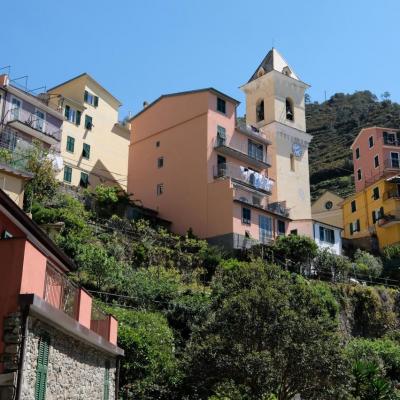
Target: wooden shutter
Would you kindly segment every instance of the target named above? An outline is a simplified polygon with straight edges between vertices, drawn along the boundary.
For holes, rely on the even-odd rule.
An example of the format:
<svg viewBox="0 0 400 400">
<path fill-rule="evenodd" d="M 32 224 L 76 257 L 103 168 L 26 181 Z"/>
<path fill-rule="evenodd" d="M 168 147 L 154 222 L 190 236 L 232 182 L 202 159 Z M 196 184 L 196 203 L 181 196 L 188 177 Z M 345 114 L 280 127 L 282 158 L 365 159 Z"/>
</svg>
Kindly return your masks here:
<svg viewBox="0 0 400 400">
<path fill-rule="evenodd" d="M 37 362 L 36 373 L 35 396 L 35 400 L 45 400 L 46 392 L 47 374 L 49 353 L 50 337 L 47 335 L 42 335 L 39 340 L 39 345 Z"/>
<path fill-rule="evenodd" d="M 349 225 L 350 229 L 350 234 L 352 235 L 354 232 L 353 223 L 350 223 L 350 227 Z"/>
<path fill-rule="evenodd" d="M 104 385 L 104 397 L 103 395 L 104 400 L 109 400 L 109 388 L 110 384 L 109 379 L 110 381 L 110 365 L 109 361 L 106 361 L 105 366 Z"/>
<path fill-rule="evenodd" d="M 360 220 L 358 219 L 356 224 L 357 226 L 357 232 L 360 232 Z"/>
<path fill-rule="evenodd" d="M 94 106 L 97 107 L 99 102 L 99 100 L 98 96 L 94 96 Z"/>
<path fill-rule="evenodd" d="M 68 120 L 70 112 L 70 108 L 67 104 L 65 107 L 65 116 Z"/>
<path fill-rule="evenodd" d="M 88 98 L 88 93 L 85 89 L 84 94 L 84 101 L 87 102 Z"/>
<path fill-rule="evenodd" d="M 77 109 L 76 114 L 76 125 L 79 126 L 81 122 L 81 111 L 78 111 Z"/>
</svg>

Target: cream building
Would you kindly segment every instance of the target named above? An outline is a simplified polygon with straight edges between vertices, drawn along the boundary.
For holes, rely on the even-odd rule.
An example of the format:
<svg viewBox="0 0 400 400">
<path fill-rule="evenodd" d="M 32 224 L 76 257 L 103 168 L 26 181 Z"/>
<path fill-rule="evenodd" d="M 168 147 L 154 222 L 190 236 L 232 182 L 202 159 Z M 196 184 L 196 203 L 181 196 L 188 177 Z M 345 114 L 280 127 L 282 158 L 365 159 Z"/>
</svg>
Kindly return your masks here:
<svg viewBox="0 0 400 400">
<path fill-rule="evenodd" d="M 341 204 L 345 199 L 330 191 L 325 191 L 320 197 L 313 202 L 311 207 L 313 219 L 321 222 L 327 224 L 344 229 L 343 218 L 343 214 Z"/>
<path fill-rule="evenodd" d="M 301 81 L 297 75 L 277 50 L 273 48 L 266 56 L 248 82 L 241 87 L 246 95 L 246 122 L 257 127 L 263 131 L 272 144 L 268 149 L 268 153 L 271 158 L 271 167 L 268 174 L 276 181 L 276 189 L 273 193 L 273 201 L 286 201 L 286 207 L 290 209 L 290 216 L 291 220 L 288 231 L 313 237 L 313 226 L 311 210 L 309 175 L 308 149 L 312 136 L 306 133 L 305 110 L 304 94 L 309 85 Z"/>
<path fill-rule="evenodd" d="M 129 127 L 118 123 L 118 111 L 121 103 L 86 72 L 54 87 L 47 91 L 48 102 L 62 112 L 65 118 L 61 143 L 61 154 L 64 164 L 63 170 L 58 174 L 58 178 L 65 183 L 77 187 L 96 186 L 100 184 L 113 185 L 125 190 L 127 186 L 128 152 L 130 136 Z"/>
</svg>

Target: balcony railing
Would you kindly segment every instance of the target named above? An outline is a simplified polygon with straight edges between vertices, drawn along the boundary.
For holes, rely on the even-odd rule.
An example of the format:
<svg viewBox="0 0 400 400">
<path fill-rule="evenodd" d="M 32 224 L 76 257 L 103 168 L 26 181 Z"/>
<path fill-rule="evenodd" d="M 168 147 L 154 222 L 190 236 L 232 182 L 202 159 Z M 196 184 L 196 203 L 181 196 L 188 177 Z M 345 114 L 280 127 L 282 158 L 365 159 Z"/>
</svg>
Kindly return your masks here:
<svg viewBox="0 0 400 400">
<path fill-rule="evenodd" d="M 236 195 L 235 195 L 234 199 L 243 203 L 246 203 L 250 205 L 259 209 L 274 213 L 275 214 L 281 215 L 282 217 L 289 218 L 290 209 L 286 208 L 284 202 L 276 202 L 264 204 L 256 200 L 252 197 L 250 198 L 246 196 Z"/>
<path fill-rule="evenodd" d="M 105 313 L 93 304 L 92 306 L 91 319 L 90 327 L 92 331 L 96 332 L 96 333 L 104 338 L 104 339 L 109 340 L 110 324 L 110 315 L 109 315 Z"/>
<path fill-rule="evenodd" d="M 18 122 L 22 123 L 23 125 L 32 129 L 39 135 L 41 134 L 57 141 L 60 142 L 61 138 L 61 130 L 49 123 L 44 119 L 35 114 L 21 108 L 15 108 L 9 110 L 6 117 L 9 124 L 13 125 L 13 123 Z"/>
<path fill-rule="evenodd" d="M 261 130 L 254 126 L 247 124 L 240 124 L 236 126 L 236 130 L 244 134 L 249 137 L 259 141 L 261 141 L 267 145 L 273 144 L 272 143 L 265 135 Z"/>
<path fill-rule="evenodd" d="M 56 308 L 70 316 L 72 318 L 77 319 L 78 313 L 79 292 L 79 288 L 69 280 L 65 275 L 58 271 L 49 263 L 48 263 L 46 268 L 44 294 L 43 299 Z"/>
<path fill-rule="evenodd" d="M 382 227 L 386 227 L 390 226 L 394 224 L 400 223 L 400 210 L 393 210 L 382 215 L 378 220 L 378 225 Z"/>
<path fill-rule="evenodd" d="M 266 194 L 271 194 L 274 181 L 268 177 L 261 174 L 245 167 L 230 163 L 222 163 L 213 167 L 214 178 L 228 177 L 234 180 L 247 185 L 253 188 Z"/>
<path fill-rule="evenodd" d="M 387 158 L 384 163 L 385 169 L 400 169 L 400 158 Z"/>
<path fill-rule="evenodd" d="M 252 164 L 261 169 L 269 168 L 271 165 L 269 158 L 265 153 L 265 150 L 263 146 L 259 147 L 258 148 L 256 144 L 252 145 L 247 144 L 249 143 L 236 141 L 232 138 L 229 140 L 220 138 L 216 138 L 214 142 L 214 148 L 223 153 L 227 155 L 232 157 L 237 158 L 245 162 Z"/>
<path fill-rule="evenodd" d="M 400 193 L 398 191 L 394 190 L 395 191 L 390 191 L 384 192 L 383 198 L 384 200 L 393 199 L 400 199 Z"/>
</svg>

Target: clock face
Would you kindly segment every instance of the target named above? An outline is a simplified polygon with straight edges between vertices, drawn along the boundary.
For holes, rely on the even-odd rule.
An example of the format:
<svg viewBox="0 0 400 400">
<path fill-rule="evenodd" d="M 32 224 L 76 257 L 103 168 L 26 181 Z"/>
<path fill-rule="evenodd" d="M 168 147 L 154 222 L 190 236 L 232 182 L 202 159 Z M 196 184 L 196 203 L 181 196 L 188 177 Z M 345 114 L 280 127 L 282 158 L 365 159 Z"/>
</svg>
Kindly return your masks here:
<svg viewBox="0 0 400 400">
<path fill-rule="evenodd" d="M 303 150 L 301 145 L 297 143 L 294 143 L 292 147 L 293 154 L 297 157 L 301 157 L 303 153 Z"/>
</svg>

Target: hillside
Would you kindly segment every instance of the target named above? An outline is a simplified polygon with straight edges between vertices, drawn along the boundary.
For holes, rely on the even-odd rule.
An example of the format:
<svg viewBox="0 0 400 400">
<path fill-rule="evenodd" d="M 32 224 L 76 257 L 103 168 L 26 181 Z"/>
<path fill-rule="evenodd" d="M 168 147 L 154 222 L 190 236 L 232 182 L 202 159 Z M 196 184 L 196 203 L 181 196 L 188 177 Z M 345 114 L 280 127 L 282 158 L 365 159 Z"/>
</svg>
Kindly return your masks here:
<svg viewBox="0 0 400 400">
<path fill-rule="evenodd" d="M 343 196 L 347 196 L 353 192 L 353 185 L 352 176 L 353 168 L 352 164 L 350 146 L 356 136 L 361 129 L 369 126 L 400 127 L 400 105 L 391 101 L 389 92 L 382 96 L 383 100 L 379 101 L 377 97 L 369 91 L 360 91 L 353 94 L 336 93 L 328 100 L 321 103 L 315 102 L 306 104 L 306 112 L 307 130 L 313 137 L 309 153 L 310 161 L 310 172 L 311 192 L 313 199 L 319 196 L 324 190 L 329 189 Z"/>
</svg>

